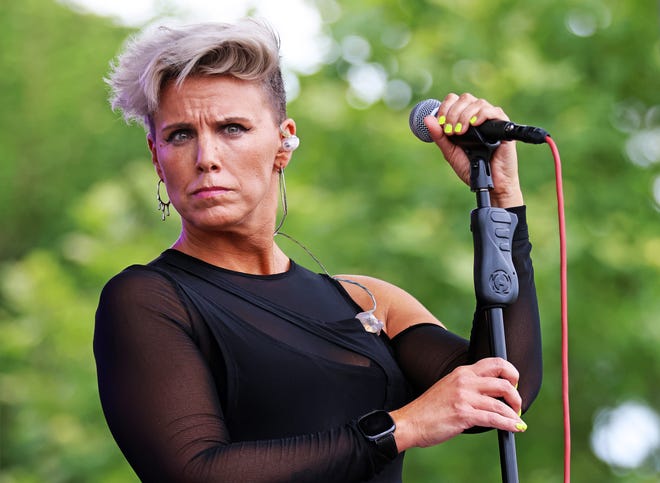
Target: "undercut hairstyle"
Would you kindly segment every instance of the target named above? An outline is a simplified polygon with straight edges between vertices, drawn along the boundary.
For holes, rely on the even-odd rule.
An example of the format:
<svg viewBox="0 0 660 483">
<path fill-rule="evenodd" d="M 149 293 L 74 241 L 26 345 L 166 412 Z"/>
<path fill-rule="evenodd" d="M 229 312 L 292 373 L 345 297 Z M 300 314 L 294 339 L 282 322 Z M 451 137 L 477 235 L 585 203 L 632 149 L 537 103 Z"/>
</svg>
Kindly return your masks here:
<svg viewBox="0 0 660 483">
<path fill-rule="evenodd" d="M 204 23 L 178 27 L 159 27 L 155 29 L 146 29 L 127 40 L 121 53 L 111 63 L 111 70 L 105 81 L 110 87 L 110 103 L 114 111 L 121 111 L 126 122 L 140 121 L 146 129 L 152 129 L 152 115 L 158 110 L 161 93 L 165 85 L 172 80 L 179 87 L 189 76 L 232 76 L 239 79 L 261 83 L 272 106 L 276 122 L 282 122 L 286 117 L 286 95 L 280 65 L 279 49 L 280 45 L 279 37 L 273 29 L 263 21 L 247 18 L 234 24 L 222 23 Z"/>
</svg>

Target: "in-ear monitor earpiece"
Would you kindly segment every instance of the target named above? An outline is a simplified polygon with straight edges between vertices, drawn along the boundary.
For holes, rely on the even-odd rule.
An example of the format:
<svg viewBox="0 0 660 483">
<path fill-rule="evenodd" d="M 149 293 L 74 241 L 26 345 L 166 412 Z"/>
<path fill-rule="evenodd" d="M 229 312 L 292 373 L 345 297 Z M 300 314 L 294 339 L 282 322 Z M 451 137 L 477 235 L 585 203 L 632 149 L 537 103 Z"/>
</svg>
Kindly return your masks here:
<svg viewBox="0 0 660 483">
<path fill-rule="evenodd" d="M 296 135 L 292 134 L 281 127 L 280 128 L 280 132 L 284 138 L 282 142 L 282 148 L 286 151 L 291 152 L 298 148 L 300 143 L 300 139 Z"/>
</svg>

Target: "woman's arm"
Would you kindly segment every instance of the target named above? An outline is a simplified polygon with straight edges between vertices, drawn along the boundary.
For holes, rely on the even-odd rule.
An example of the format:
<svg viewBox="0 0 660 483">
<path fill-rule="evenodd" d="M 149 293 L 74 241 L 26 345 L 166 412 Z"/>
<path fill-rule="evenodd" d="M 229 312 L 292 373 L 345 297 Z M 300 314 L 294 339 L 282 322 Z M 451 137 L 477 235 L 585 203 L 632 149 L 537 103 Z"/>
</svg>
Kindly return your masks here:
<svg viewBox="0 0 660 483">
<path fill-rule="evenodd" d="M 469 341 L 449 331 L 418 301 L 408 293 L 385 282 L 365 277 L 346 275 L 340 277 L 359 281 L 373 292 L 378 302 L 377 316 L 385 321 L 388 334 L 392 333 L 392 344 L 398 363 L 419 397 L 409 406 L 395 414 L 399 417 L 397 441 L 400 451 L 412 445 L 424 446 L 438 443 L 475 426 L 520 431 L 516 426 L 522 423 L 518 413 L 524 413 L 538 394 L 542 378 L 541 337 L 540 324 L 527 229 L 525 211 L 523 207 L 511 209 L 520 218 L 513 240 L 512 257 L 519 280 L 519 298 L 503 310 L 507 344 L 508 362 L 490 358 L 490 335 L 485 311 L 477 306 Z M 370 299 L 359 287 L 344 284 L 345 288 L 364 308 L 369 307 Z M 407 427 L 413 435 L 401 436 L 406 432 Z M 496 399 L 506 399 L 508 406 L 502 403 Z M 408 418 L 417 422 L 408 425 Z M 429 428 L 439 431 L 434 434 Z"/>
<path fill-rule="evenodd" d="M 495 187 L 490 193 L 493 206 L 505 208 L 517 214 L 519 221 L 514 234 L 512 256 L 519 278 L 519 295 L 516 301 L 504 309 L 508 361 L 490 358 L 490 337 L 487 316 L 482 307 L 477 307 L 469 342 L 444 330 L 439 321 L 411 296 L 383 282 L 365 278 L 356 278 L 373 292 L 379 305 L 376 315 L 384 321 L 400 366 L 420 395 L 411 404 L 391 413 L 398 425 L 395 434 L 399 449 L 436 444 L 475 426 L 496 428 L 509 431 L 520 431 L 526 428 L 519 415 L 532 402 L 539 390 L 542 376 L 540 325 L 524 208 L 518 176 L 515 143 L 503 141 L 490 160 L 491 174 Z M 478 125 L 488 119 L 508 119 L 503 110 L 469 94 L 449 94 L 443 101 L 436 116 L 429 116 L 424 120 L 430 134 L 459 178 L 469 185 L 470 163 L 463 149 L 451 142 L 451 137 L 463 135 L 470 125 Z M 346 287 L 362 307 L 369 307 L 369 300 L 354 288 Z"/>
</svg>

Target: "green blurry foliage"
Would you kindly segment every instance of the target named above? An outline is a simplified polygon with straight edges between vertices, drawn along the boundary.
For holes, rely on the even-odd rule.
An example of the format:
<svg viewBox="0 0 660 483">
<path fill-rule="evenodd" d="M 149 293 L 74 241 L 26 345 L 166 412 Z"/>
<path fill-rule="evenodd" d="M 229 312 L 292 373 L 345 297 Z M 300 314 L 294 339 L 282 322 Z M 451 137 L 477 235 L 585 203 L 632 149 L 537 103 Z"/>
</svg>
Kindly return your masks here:
<svg viewBox="0 0 660 483">
<path fill-rule="evenodd" d="M 47 249 L 55 236 L 71 228 L 70 222 L 63 214 L 71 201 L 97 180 L 113 175 L 126 159 L 132 159 L 144 144 L 144 136 L 139 129 L 128 129 L 107 106 L 107 90 L 103 81 L 110 60 L 117 52 L 129 30 L 111 26 L 107 20 L 81 15 L 53 1 L 27 0 L 19 2 L 3 2 L 0 8 L 0 85 L 2 112 L 0 116 L 1 178 L 0 205 L 12 208 L 4 212 L 5 227 L 12 227 L 0 235 L 0 250 L 4 258 L 14 258 L 23 255 L 36 246 Z"/>
<path fill-rule="evenodd" d="M 313 2 L 325 16 L 324 32 L 335 41 L 335 57 L 314 74 L 299 77 L 300 95 L 289 103 L 302 143 L 287 171 L 289 214 L 284 231 L 306 244 L 332 273 L 365 273 L 392 281 L 410 291 L 459 334 L 468 335 L 474 299 L 472 288 L 472 242 L 468 224 L 475 196 L 457 180 L 436 149 L 413 138 L 406 125 L 410 108 L 421 99 L 468 91 L 502 106 L 513 120 L 547 128 L 562 153 L 568 225 L 573 459 L 574 481 L 657 482 L 659 452 L 638 470 L 614 469 L 595 457 L 589 442 L 598 410 L 636 399 L 659 411 L 660 343 L 660 222 L 652 185 L 660 176 L 656 144 L 631 144 L 638 134 L 658 135 L 660 48 L 657 2 L 471 0 L 463 2 L 378 0 L 344 1 L 318 0 Z M 107 279 L 129 264 L 148 262 L 175 239 L 178 228 L 175 214 L 163 224 L 155 207 L 155 181 L 141 127 L 128 127 L 108 108 L 102 76 L 129 31 L 104 19 L 73 12 L 51 0 L 24 0 L 0 5 L 0 204 L 6 207 L 0 244 L 0 482 L 123 482 L 135 479 L 108 433 L 98 401 L 92 352 L 93 320 L 98 294 Z M 530 430 L 516 438 L 521 481 L 533 483 L 561 481 L 562 453 L 560 381 L 559 267 L 554 168 L 547 147 L 519 145 L 520 173 L 528 210 L 544 334 L 545 379 L 540 397 L 525 418 Z M 462 436 L 436 448 L 408 451 L 405 481 L 500 481 L 496 434 Z M 386 102 L 363 101 L 347 80 L 364 63 L 376 68 L 390 83 Z M 361 63 L 339 54 L 358 37 L 370 48 Z M 283 237 L 277 241 L 300 263 L 318 270 L 312 258 Z M 631 145 L 646 162 L 631 163 Z"/>
</svg>

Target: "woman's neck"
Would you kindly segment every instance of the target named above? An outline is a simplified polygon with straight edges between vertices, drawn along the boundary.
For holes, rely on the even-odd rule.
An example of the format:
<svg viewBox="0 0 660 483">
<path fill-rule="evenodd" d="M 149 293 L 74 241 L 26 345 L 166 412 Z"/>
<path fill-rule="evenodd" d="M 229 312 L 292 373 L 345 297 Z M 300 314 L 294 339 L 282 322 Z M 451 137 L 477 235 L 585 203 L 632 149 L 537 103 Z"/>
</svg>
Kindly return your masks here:
<svg viewBox="0 0 660 483">
<path fill-rule="evenodd" d="M 216 266 L 229 270 L 257 275 L 269 275 L 286 272 L 290 267 L 290 261 L 288 257 L 275 243 L 272 235 L 260 237 L 254 237 L 233 236 L 224 234 L 220 236 L 195 237 L 183 231 L 177 241 L 173 244 L 172 248 Z"/>
</svg>

